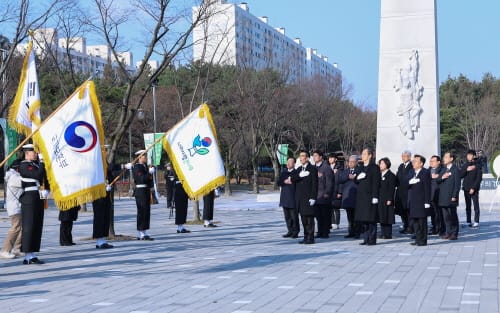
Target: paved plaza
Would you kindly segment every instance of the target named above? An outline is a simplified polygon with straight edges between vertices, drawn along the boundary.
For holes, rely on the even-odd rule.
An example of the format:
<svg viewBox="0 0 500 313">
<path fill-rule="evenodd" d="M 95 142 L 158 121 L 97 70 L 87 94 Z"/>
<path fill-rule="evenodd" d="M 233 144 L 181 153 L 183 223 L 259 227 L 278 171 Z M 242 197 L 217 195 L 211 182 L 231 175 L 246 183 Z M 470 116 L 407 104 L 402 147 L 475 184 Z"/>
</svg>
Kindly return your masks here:
<svg viewBox="0 0 500 313">
<path fill-rule="evenodd" d="M 359 240 L 344 239 L 346 222 L 344 210 L 340 230 L 334 230 L 332 238 L 318 240 L 316 245 L 299 245 L 297 239 L 284 239 L 285 228 L 282 213 L 276 203 L 257 201 L 257 196 L 239 191 L 233 197 L 216 199 L 215 220 L 220 227 L 208 229 L 200 225 L 188 225 L 191 234 L 177 234 L 173 218 L 169 220 L 164 197 L 152 210 L 152 226 L 150 232 L 156 241 L 114 241 L 115 249 L 95 250 L 95 241 L 89 240 L 92 230 L 92 211 L 80 215 L 73 232 L 77 246 L 59 247 L 59 225 L 56 208 L 51 207 L 46 211 L 42 247 L 39 257 L 47 263 L 42 265 L 22 265 L 22 259 L 0 260 L 0 312 L 28 312 L 47 313 L 70 312 L 122 312 L 126 313 L 181 312 L 381 312 L 499 312 L 499 268 L 500 204 L 496 202 L 489 213 L 490 203 L 483 203 L 480 229 L 460 228 L 459 241 L 444 241 L 432 235 L 426 248 L 411 246 L 409 237 L 398 234 L 398 225 L 394 226 L 395 239 L 379 240 L 376 246 L 359 246 Z M 135 201 L 123 197 L 115 202 L 116 218 L 116 234 L 135 236 Z M 2 241 L 9 225 L 5 212 L 0 212 L 0 237 Z M 463 205 L 460 209 L 460 221 L 464 221 Z"/>
</svg>

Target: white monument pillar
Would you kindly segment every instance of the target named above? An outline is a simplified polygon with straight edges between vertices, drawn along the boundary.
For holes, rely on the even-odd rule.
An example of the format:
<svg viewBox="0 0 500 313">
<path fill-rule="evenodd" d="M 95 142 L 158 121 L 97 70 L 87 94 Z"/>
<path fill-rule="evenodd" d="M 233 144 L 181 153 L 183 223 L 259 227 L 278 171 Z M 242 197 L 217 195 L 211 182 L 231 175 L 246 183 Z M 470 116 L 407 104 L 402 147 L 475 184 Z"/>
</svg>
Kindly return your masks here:
<svg viewBox="0 0 500 313">
<path fill-rule="evenodd" d="M 401 152 L 408 149 L 414 154 L 422 154 L 428 161 L 431 155 L 440 154 L 440 137 L 439 92 L 437 64 L 436 7 L 435 0 L 381 0 L 380 48 L 377 123 L 377 139 L 376 154 L 377 160 L 383 157 L 389 157 L 393 165 L 391 170 L 396 171 L 398 166 L 401 162 Z"/>
</svg>

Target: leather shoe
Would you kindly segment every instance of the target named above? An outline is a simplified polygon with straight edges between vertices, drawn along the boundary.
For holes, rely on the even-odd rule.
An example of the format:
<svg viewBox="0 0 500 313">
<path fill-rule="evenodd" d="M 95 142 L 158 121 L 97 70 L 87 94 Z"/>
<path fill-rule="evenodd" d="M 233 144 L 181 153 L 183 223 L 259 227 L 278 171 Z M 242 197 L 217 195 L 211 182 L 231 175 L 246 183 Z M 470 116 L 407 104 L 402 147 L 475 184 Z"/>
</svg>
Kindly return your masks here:
<svg viewBox="0 0 500 313">
<path fill-rule="evenodd" d="M 192 232 L 184 228 L 183 229 L 179 231 L 178 229 L 177 232 L 178 233 L 188 233 Z"/>
<path fill-rule="evenodd" d="M 297 243 L 301 244 L 305 244 L 307 242 L 304 240 L 302 240 Z"/>
<path fill-rule="evenodd" d="M 327 234 L 322 236 L 321 236 L 318 238 L 327 239 L 329 238 L 329 235 Z"/>
<path fill-rule="evenodd" d="M 452 234 L 453 235 L 450 235 L 448 239 L 451 240 L 457 240 L 458 239 L 456 235 Z"/>
<path fill-rule="evenodd" d="M 204 227 L 212 227 L 210 228 L 218 227 L 216 224 L 210 223 L 209 224 L 205 224 Z"/>
<path fill-rule="evenodd" d="M 282 236 L 283 238 L 287 238 L 292 237 L 292 234 L 291 233 L 287 233 Z"/>
<path fill-rule="evenodd" d="M 408 234 L 407 229 L 402 229 L 398 232 L 401 234 Z"/>
<path fill-rule="evenodd" d="M 416 235 L 413 235 L 409 238 L 413 239 L 416 239 Z"/>
<path fill-rule="evenodd" d="M 365 245 L 372 246 L 377 244 L 374 242 L 370 242 Z"/>
<path fill-rule="evenodd" d="M 446 240 L 450 238 L 450 235 L 445 234 L 445 235 L 440 236 L 440 238 Z"/>
<path fill-rule="evenodd" d="M 316 243 L 312 240 L 308 240 L 310 241 L 305 241 L 304 244 L 312 244 Z"/>
<path fill-rule="evenodd" d="M 36 257 L 35 257 L 28 260 L 23 260 L 23 264 L 29 265 L 27 264 L 44 264 L 44 261 L 41 260 Z"/>
<path fill-rule="evenodd" d="M 96 249 L 109 249 L 114 247 L 113 245 L 106 243 L 104 243 L 100 245 L 96 245 Z"/>
<path fill-rule="evenodd" d="M 364 242 L 359 243 L 359 245 L 367 245 L 367 242 L 363 241 Z"/>
<path fill-rule="evenodd" d="M 414 242 L 409 243 L 414 246 L 417 245 L 417 244 L 418 243 Z"/>
<path fill-rule="evenodd" d="M 298 238 L 298 234 L 293 234 L 292 233 L 291 238 L 297 239 L 295 238 Z"/>
<path fill-rule="evenodd" d="M 356 236 L 353 234 L 347 234 L 349 235 L 345 235 L 344 238 L 353 238 Z"/>
<path fill-rule="evenodd" d="M 147 235 L 143 237 L 138 237 L 137 240 L 153 241 L 155 239 L 153 238 L 148 235 Z"/>
</svg>

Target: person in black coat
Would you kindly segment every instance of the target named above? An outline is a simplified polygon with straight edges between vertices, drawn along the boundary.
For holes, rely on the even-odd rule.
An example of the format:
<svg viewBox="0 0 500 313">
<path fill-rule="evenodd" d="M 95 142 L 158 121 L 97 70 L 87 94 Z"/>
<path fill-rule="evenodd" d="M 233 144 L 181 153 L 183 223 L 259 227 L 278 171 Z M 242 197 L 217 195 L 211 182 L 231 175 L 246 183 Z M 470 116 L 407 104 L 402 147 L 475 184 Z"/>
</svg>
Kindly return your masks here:
<svg viewBox="0 0 500 313">
<path fill-rule="evenodd" d="M 344 170 L 339 173 L 339 183 L 342 187 L 342 206 L 346 212 L 348 223 L 348 234 L 343 238 L 352 238 L 359 239 L 361 232 L 361 226 L 354 218 L 355 214 L 357 191 L 358 185 L 355 183 L 357 174 L 360 172 L 360 168 L 358 166 L 358 157 L 355 155 L 351 155 L 348 160 L 348 167 Z"/>
<path fill-rule="evenodd" d="M 415 232 L 415 242 L 411 243 L 412 245 L 423 246 L 427 245 L 427 237 L 428 233 L 427 224 L 427 216 L 431 215 L 431 180 L 430 171 L 423 167 L 425 163 L 425 159 L 423 156 L 416 154 L 412 161 L 414 172 L 414 176 L 409 181 L 408 205 L 409 209 L 409 218 Z"/>
<path fill-rule="evenodd" d="M 26 158 L 21 163 L 19 167 L 19 172 L 21 176 L 22 185 L 24 192 L 19 199 L 21 204 L 22 238 L 21 251 L 25 253 L 23 264 L 42 264 L 45 263 L 34 254 L 40 251 L 42 233 L 44 216 L 44 201 L 47 197 L 49 192 L 49 188 L 46 174 L 44 164 L 38 161 L 37 155 L 32 144 L 22 146 Z M 41 186 L 45 186 L 45 190 L 40 190 Z"/>
<path fill-rule="evenodd" d="M 304 231 L 304 239 L 298 243 L 309 244 L 314 244 L 314 231 L 315 227 L 314 222 L 314 218 L 316 211 L 315 204 L 318 193 L 318 174 L 315 166 L 309 163 L 310 154 L 306 151 L 301 151 L 299 155 L 300 165 L 293 173 L 291 178 L 292 182 L 296 184 L 295 197 L 295 206 L 300 214 Z"/>
<path fill-rule="evenodd" d="M 396 178 L 395 174 L 390 171 L 391 163 L 388 158 L 385 157 L 379 160 L 379 166 L 381 173 L 381 177 L 379 193 L 378 213 L 381 232 L 380 239 L 392 239 L 392 226 L 395 222 L 394 204 L 394 200 L 396 183 Z"/>
<path fill-rule="evenodd" d="M 60 227 L 60 246 L 70 246 L 74 245 L 72 234 L 73 222 L 77 220 L 79 210 L 81 206 L 77 206 L 64 211 L 59 211 L 59 215 Z"/>
<path fill-rule="evenodd" d="M 438 206 L 439 192 L 439 184 L 437 183 L 437 179 L 441 170 L 441 159 L 438 155 L 433 155 L 429 161 L 430 165 L 429 169 L 431 176 L 431 205 L 433 209 L 433 215 L 431 215 L 432 228 L 429 234 L 442 236 L 445 234 L 446 228 L 444 221 L 442 209 Z"/>
<path fill-rule="evenodd" d="M 400 230 L 400 233 L 409 234 L 413 232 L 409 226 L 408 211 L 408 183 L 409 179 L 413 176 L 413 168 L 410 161 L 411 157 L 411 151 L 404 151 L 401 156 L 402 162 L 399 166 L 396 174 L 397 178 L 397 187 L 395 200 L 395 204 L 396 214 L 400 215 L 404 227 Z"/>
<path fill-rule="evenodd" d="M 148 168 L 147 163 L 147 156 L 145 150 L 140 150 L 135 153 L 135 155 L 140 155 L 137 163 L 133 166 L 132 171 L 135 184 L 134 196 L 135 196 L 137 208 L 137 222 L 138 240 L 155 240 L 147 234 L 147 231 L 150 227 L 151 203 L 151 193 L 150 191 L 153 186 L 153 179 L 154 167 Z"/>
<path fill-rule="evenodd" d="M 113 171 L 114 169 L 114 164 L 112 163 L 107 165 L 106 178 L 106 196 L 102 198 L 97 199 L 92 202 L 93 212 L 93 231 L 92 236 L 96 241 L 96 249 L 109 249 L 115 247 L 107 242 L 106 237 L 108 237 L 111 220 L 111 210 L 114 203 L 114 188 L 110 184 L 114 180 L 116 176 Z M 109 146 L 105 145 L 106 151 L 108 153 Z"/>
<path fill-rule="evenodd" d="M 287 228 L 287 233 L 282 236 L 285 238 L 297 238 L 300 231 L 298 211 L 295 204 L 295 185 L 292 181 L 291 178 L 295 169 L 295 160 L 293 157 L 289 157 L 287 161 L 286 168 L 281 172 L 278 180 L 278 184 L 281 188 L 280 193 L 280 201 L 279 205 L 283 208 L 284 215 Z"/>
<path fill-rule="evenodd" d="M 333 173 L 327 162 L 324 161 L 322 152 L 318 150 L 313 152 L 313 158 L 318 174 L 318 193 L 316 201 L 316 217 L 318 225 L 318 231 L 317 238 L 329 238 L 330 227 L 332 218 L 332 210 L 331 206 L 332 200 L 334 180 L 333 182 Z"/>
<path fill-rule="evenodd" d="M 459 222 L 457 212 L 459 194 L 461 182 L 459 169 L 453 163 L 455 158 L 454 154 L 450 152 L 446 152 L 443 157 L 443 167 L 437 181 L 439 185 L 439 198 L 438 203 L 442 210 L 446 226 L 446 232 L 444 236 L 441 236 L 442 239 L 455 240 L 458 238 Z"/>
<path fill-rule="evenodd" d="M 165 176 L 164 174 L 166 184 L 167 200 L 167 209 L 171 209 L 173 205 L 174 194 L 175 190 L 175 174 L 172 168 L 172 167 L 171 163 L 167 163 L 166 165 Z"/>
<path fill-rule="evenodd" d="M 356 178 L 356 182 L 358 185 L 356 203 L 355 220 L 363 224 L 364 229 L 362 245 L 376 245 L 378 212 L 378 201 L 380 181 L 381 180 L 379 167 L 373 162 L 373 151 L 369 148 L 365 148 L 361 155 L 361 159 L 364 165 L 361 165 L 360 172 Z"/>
<path fill-rule="evenodd" d="M 340 210 L 342 207 L 342 186 L 339 181 L 339 176 L 343 169 L 343 164 L 337 162 L 338 158 L 336 153 L 331 153 L 328 157 L 328 162 L 330 167 L 333 172 L 333 178 L 332 176 L 333 184 L 333 189 L 331 206 L 332 214 L 331 229 L 336 229 L 340 228 L 340 217 L 341 219 Z"/>
<path fill-rule="evenodd" d="M 473 150 L 469 150 L 466 156 L 467 162 L 462 167 L 460 171 L 461 175 L 461 178 L 463 178 L 462 187 L 464 192 L 464 196 L 466 207 L 466 215 L 467 223 L 471 227 L 475 228 L 479 226 L 480 209 L 479 204 L 479 194 L 480 186 L 482 179 L 482 174 L 481 167 L 478 163 L 476 159 L 476 152 Z M 471 201 L 474 206 L 474 223 L 471 223 Z"/>
</svg>

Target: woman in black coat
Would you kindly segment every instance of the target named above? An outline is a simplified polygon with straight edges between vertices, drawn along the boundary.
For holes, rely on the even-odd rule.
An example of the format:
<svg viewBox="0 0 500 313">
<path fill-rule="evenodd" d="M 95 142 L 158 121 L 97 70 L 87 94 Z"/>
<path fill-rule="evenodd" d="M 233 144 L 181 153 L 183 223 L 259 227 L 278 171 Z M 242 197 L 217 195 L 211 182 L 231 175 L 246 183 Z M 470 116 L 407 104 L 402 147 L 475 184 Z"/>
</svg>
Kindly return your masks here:
<svg viewBox="0 0 500 313">
<path fill-rule="evenodd" d="M 390 171 L 391 163 L 388 158 L 382 158 L 379 162 L 379 166 L 381 174 L 381 179 L 380 183 L 378 208 L 379 222 L 381 226 L 381 234 L 379 238 L 384 239 L 392 239 L 392 226 L 395 222 L 394 201 L 395 190 L 396 184 L 396 178 L 395 174 Z"/>
<path fill-rule="evenodd" d="M 360 167 L 360 172 L 356 178 L 356 183 L 358 184 L 355 215 L 355 221 L 361 222 L 364 226 L 363 241 L 361 245 L 376 245 L 376 238 L 378 214 L 378 203 L 380 179 L 380 172 L 379 167 L 373 162 L 373 151 L 366 147 L 361 154 L 361 158 L 363 163 Z"/>
</svg>

